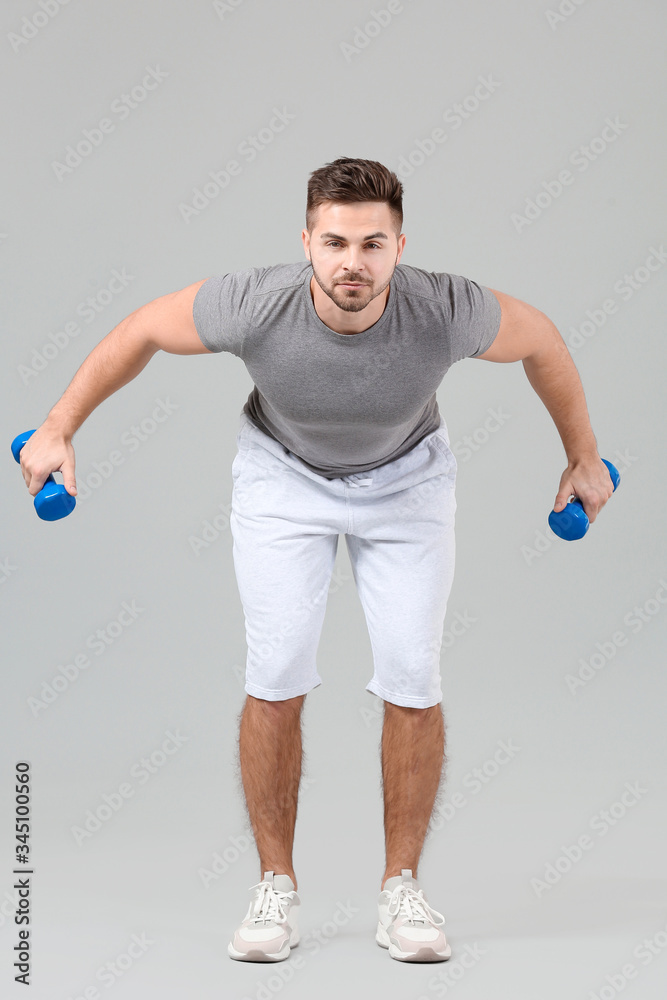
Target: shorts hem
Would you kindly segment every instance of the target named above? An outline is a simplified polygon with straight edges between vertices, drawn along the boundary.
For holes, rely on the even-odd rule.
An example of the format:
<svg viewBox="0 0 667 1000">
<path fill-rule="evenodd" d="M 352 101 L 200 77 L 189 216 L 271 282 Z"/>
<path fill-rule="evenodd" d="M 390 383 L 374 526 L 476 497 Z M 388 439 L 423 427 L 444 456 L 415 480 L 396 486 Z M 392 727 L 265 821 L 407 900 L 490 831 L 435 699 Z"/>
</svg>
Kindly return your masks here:
<svg viewBox="0 0 667 1000">
<path fill-rule="evenodd" d="M 321 685 L 322 681 L 318 678 L 314 683 L 304 684 L 298 685 L 291 688 L 274 690 L 266 689 L 250 683 L 245 683 L 244 690 L 251 696 L 262 700 L 275 701 L 283 700 L 307 694 L 315 688 Z"/>
<path fill-rule="evenodd" d="M 426 696 L 420 697 L 390 692 L 383 688 L 378 682 L 371 680 L 366 687 L 366 690 L 391 703 L 404 707 L 425 708 L 431 707 L 442 702 L 442 692 L 435 700 L 431 697 Z"/>
</svg>

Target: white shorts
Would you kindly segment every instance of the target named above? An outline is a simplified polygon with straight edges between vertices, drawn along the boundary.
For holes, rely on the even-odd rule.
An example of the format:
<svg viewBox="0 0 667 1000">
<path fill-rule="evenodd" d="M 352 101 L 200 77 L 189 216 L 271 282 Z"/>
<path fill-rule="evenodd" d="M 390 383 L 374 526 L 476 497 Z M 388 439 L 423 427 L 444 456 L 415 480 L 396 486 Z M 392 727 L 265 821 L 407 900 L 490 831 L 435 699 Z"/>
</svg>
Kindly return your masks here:
<svg viewBox="0 0 667 1000">
<path fill-rule="evenodd" d="M 425 708 L 441 702 L 440 655 L 446 609 L 454 574 L 455 542 L 454 537 L 456 460 L 450 448 L 445 422 L 400 458 L 368 471 L 329 480 L 313 471 L 300 459 L 260 429 L 242 411 L 232 472 L 233 486 L 230 522 L 233 538 L 233 559 L 246 624 L 247 654 L 245 691 L 256 698 L 274 701 L 303 695 L 322 683 L 315 663 L 340 533 L 345 535 L 356 587 L 366 617 L 375 668 L 366 689 L 388 702 L 407 707 Z"/>
</svg>

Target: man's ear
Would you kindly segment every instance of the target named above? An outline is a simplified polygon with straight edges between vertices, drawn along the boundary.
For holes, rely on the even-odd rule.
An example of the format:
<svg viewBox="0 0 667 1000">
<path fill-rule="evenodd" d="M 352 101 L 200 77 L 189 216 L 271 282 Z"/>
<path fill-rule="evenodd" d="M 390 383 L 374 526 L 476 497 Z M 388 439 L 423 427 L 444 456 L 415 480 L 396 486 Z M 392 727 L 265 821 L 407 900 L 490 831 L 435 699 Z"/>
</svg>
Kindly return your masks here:
<svg viewBox="0 0 667 1000">
<path fill-rule="evenodd" d="M 400 234 L 398 241 L 398 248 L 397 263 L 402 256 L 405 246 L 406 239 L 405 234 Z"/>
<path fill-rule="evenodd" d="M 302 240 L 304 248 L 304 252 L 307 259 L 310 261 L 310 252 L 309 248 L 310 240 L 309 234 L 307 229 L 302 229 Z"/>
</svg>

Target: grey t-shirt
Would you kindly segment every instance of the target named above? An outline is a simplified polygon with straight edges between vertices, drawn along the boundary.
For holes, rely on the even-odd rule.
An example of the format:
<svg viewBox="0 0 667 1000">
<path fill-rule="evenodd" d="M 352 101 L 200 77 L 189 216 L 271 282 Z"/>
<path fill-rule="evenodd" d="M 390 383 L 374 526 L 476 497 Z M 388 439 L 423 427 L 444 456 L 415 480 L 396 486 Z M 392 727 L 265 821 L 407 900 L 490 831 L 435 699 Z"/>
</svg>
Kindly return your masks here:
<svg viewBox="0 0 667 1000">
<path fill-rule="evenodd" d="M 197 291 L 193 308 L 194 323 L 204 345 L 213 352 L 227 351 L 242 359 L 255 384 L 243 411 L 259 427 L 321 476 L 329 479 L 369 470 L 400 457 L 441 424 L 435 392 L 451 364 L 487 351 L 498 333 L 501 314 L 499 301 L 491 290 L 465 277 L 398 264 L 392 275 L 388 300 L 381 316 L 369 329 L 357 334 L 338 334 L 317 316 L 310 289 L 312 265 L 308 261 L 241 270 L 209 278 Z"/>
</svg>

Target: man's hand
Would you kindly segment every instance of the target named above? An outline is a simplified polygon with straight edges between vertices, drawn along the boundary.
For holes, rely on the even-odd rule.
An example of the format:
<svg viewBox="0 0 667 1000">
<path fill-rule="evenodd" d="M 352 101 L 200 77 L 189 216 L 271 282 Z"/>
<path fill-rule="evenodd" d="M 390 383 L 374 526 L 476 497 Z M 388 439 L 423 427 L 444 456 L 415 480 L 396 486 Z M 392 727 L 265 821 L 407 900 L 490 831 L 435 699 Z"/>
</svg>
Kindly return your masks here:
<svg viewBox="0 0 667 1000">
<path fill-rule="evenodd" d="M 561 477 L 559 489 L 554 506 L 556 512 L 562 511 L 573 493 L 581 502 L 591 524 L 595 521 L 596 517 L 613 493 L 614 490 L 609 471 L 598 455 L 571 461 Z"/>
<path fill-rule="evenodd" d="M 22 473 L 30 494 L 34 497 L 42 489 L 49 475 L 54 471 L 61 471 L 63 475 L 63 485 L 70 495 L 76 496 L 75 465 L 75 457 L 71 439 L 45 422 L 31 436 L 22 448 L 20 454 L 20 464 Z"/>
</svg>

